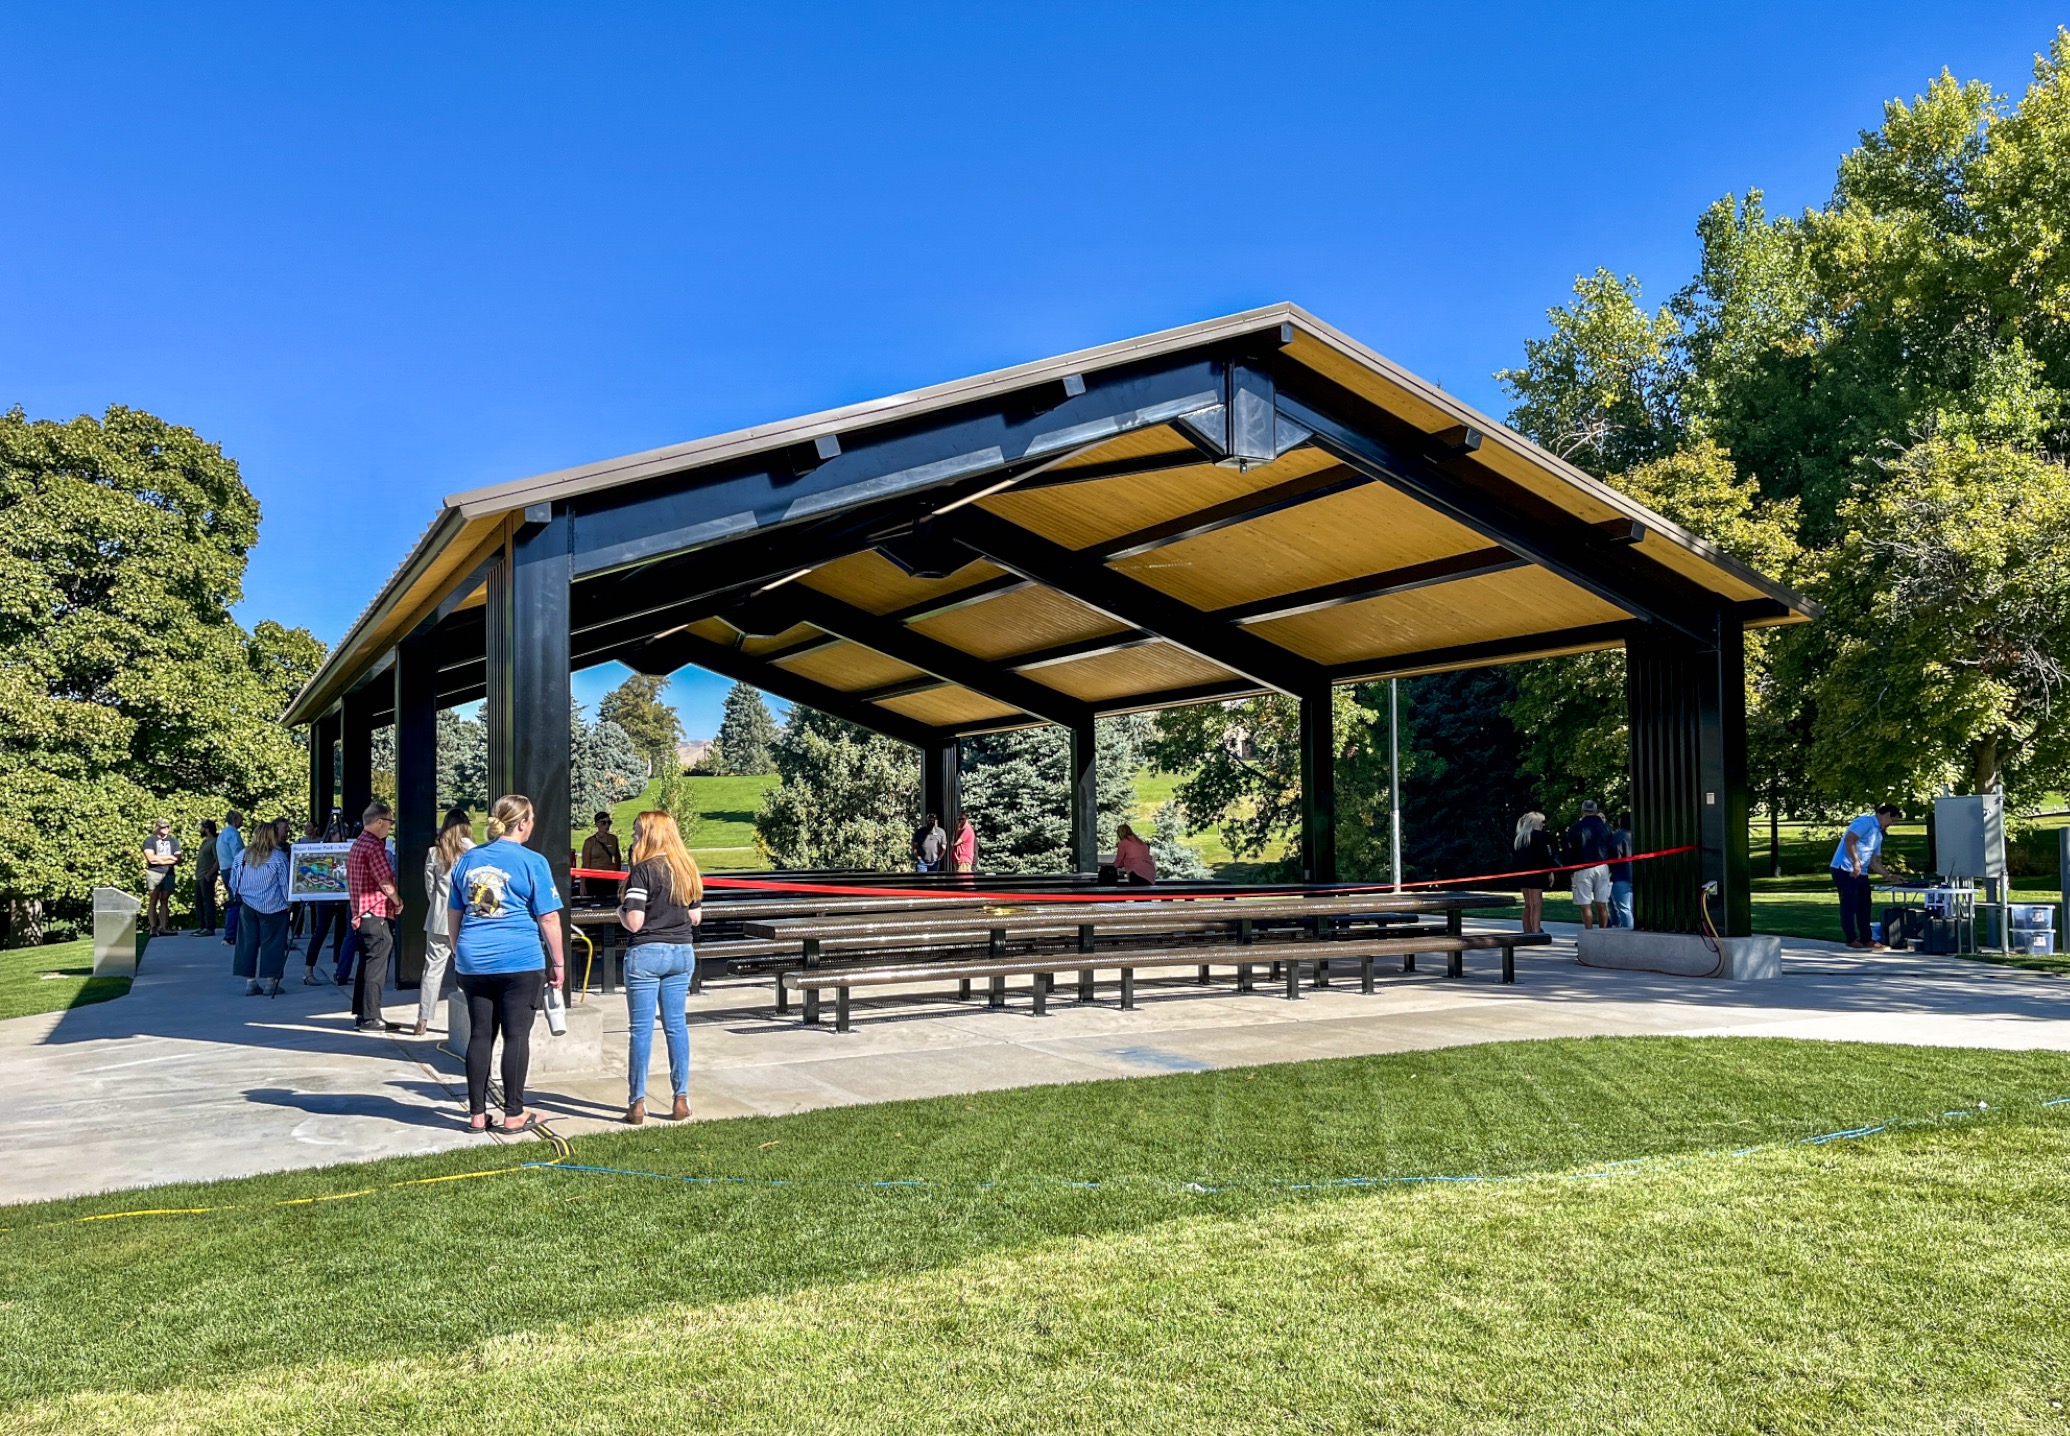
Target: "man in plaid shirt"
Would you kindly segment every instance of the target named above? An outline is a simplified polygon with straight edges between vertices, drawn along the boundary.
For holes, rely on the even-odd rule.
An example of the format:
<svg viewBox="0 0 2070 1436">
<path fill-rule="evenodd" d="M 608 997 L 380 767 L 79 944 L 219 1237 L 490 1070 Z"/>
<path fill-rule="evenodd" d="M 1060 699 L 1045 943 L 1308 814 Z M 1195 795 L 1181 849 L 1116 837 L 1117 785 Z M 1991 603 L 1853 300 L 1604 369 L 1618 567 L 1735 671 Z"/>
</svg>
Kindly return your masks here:
<svg viewBox="0 0 2070 1436">
<path fill-rule="evenodd" d="M 378 799 L 365 810 L 362 831 L 347 854 L 347 875 L 351 924 L 358 934 L 362 959 L 355 977 L 353 1010 L 361 1032 L 400 1031 L 402 1025 L 385 1021 L 382 1014 L 382 1000 L 395 938 L 395 923 L 402 913 L 402 905 L 386 843 L 393 824 L 392 809 Z"/>
</svg>

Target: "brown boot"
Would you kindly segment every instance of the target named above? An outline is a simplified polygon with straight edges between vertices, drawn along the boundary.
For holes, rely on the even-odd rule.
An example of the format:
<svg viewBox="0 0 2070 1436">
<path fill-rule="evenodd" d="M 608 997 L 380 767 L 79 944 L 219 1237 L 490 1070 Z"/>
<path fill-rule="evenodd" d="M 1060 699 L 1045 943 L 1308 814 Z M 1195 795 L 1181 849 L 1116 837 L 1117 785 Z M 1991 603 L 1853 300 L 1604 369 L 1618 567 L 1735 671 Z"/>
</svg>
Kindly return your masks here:
<svg viewBox="0 0 2070 1436">
<path fill-rule="evenodd" d="M 626 1111 L 625 1122 L 630 1125 L 639 1125 L 644 1123 L 646 1115 L 644 1098 L 631 1102 Z"/>
<path fill-rule="evenodd" d="M 680 1096 L 675 1097 L 669 1119 L 676 1121 L 688 1120 L 690 1113 L 690 1105 L 686 1096 Z"/>
</svg>

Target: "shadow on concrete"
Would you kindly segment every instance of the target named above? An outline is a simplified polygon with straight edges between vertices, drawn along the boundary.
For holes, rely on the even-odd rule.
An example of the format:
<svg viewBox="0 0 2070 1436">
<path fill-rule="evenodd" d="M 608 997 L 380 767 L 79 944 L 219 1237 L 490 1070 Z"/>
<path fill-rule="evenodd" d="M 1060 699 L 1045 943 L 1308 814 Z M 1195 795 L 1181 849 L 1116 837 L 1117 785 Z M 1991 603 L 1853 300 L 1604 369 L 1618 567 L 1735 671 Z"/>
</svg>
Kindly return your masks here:
<svg viewBox="0 0 2070 1436">
<path fill-rule="evenodd" d="M 468 1118 L 460 1106 L 453 1104 L 444 1089 L 434 1084 L 390 1084 L 422 1091 L 441 1106 L 425 1107 L 421 1101 L 407 1101 L 376 1093 L 331 1093 L 299 1092 L 284 1088 L 249 1088 L 242 1094 L 251 1102 L 302 1111 L 317 1116 L 376 1118 L 401 1124 L 445 1130 L 466 1127 Z"/>
</svg>

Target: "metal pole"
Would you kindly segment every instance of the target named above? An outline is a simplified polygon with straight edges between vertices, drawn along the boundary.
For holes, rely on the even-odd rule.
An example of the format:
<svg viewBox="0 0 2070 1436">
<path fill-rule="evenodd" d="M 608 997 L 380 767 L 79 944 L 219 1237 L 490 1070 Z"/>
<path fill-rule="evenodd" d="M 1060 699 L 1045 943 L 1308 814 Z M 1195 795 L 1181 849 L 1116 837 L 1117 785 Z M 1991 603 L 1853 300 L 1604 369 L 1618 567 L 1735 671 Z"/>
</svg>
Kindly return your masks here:
<svg viewBox="0 0 2070 1436">
<path fill-rule="evenodd" d="M 1402 841 L 1399 771 L 1399 729 L 1398 680 L 1391 678 L 1389 682 L 1390 700 L 1390 778 L 1391 788 L 1390 811 L 1392 829 L 1391 840 L 1392 878 L 1394 887 L 1399 890 L 1403 880 Z"/>
</svg>

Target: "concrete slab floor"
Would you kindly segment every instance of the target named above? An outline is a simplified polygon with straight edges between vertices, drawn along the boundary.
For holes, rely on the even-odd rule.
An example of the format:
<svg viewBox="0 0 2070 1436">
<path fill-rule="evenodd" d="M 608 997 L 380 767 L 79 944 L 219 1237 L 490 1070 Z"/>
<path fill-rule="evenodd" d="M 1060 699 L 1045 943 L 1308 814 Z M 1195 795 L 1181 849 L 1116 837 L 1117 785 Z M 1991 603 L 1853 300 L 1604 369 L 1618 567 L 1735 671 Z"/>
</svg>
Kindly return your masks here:
<svg viewBox="0 0 2070 1436">
<path fill-rule="evenodd" d="M 1203 989 L 1186 973 L 1139 984 L 1139 1008 L 1122 1013 L 1111 974 L 1092 1005 L 1078 1004 L 1073 981 L 1060 982 L 1044 1019 L 1032 1016 L 1025 983 L 1015 983 L 1003 1012 L 944 988 L 887 991 L 856 1002 L 851 1034 L 813 1027 L 775 1015 L 768 985 L 718 985 L 691 1000 L 693 1110 L 705 1119 L 1045 1084 L 1529 1038 L 1616 1034 L 1730 1034 L 2070 1051 L 2070 980 L 1953 958 L 1851 952 L 1836 944 L 1789 941 L 1781 979 L 1739 984 L 1576 966 L 1569 928 L 1549 947 L 1519 954 L 1517 985 L 1500 985 L 1488 960 L 1470 962 L 1466 981 L 1446 980 L 1439 961 L 1414 974 L 1382 973 L 1374 996 L 1360 995 L 1355 977 L 1288 1003 L 1273 987 L 1239 996 L 1225 975 Z M 295 960 L 282 998 L 245 997 L 221 941 L 186 935 L 154 941 L 129 997 L 67 1012 L 0 1021 L 0 1203 L 428 1152 L 503 1140 L 466 1131 L 460 1062 L 440 1049 L 442 1009 L 427 1040 L 353 1033 L 342 988 L 302 986 Z M 614 1127 L 627 1099 L 622 1075 L 541 1079 L 531 1097 L 569 1136 Z M 592 994 L 605 1008 L 607 1052 L 623 1052 L 624 1000 Z M 658 1031 L 650 1089 L 655 1107 L 668 1099 L 665 1055 Z M 388 1008 L 391 1019 L 414 1019 L 414 994 Z"/>
</svg>

